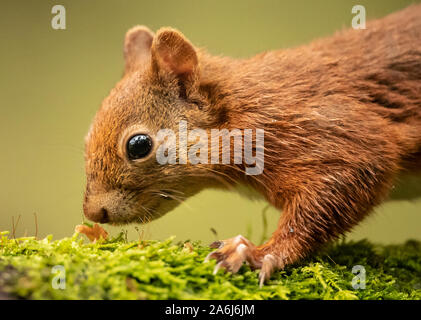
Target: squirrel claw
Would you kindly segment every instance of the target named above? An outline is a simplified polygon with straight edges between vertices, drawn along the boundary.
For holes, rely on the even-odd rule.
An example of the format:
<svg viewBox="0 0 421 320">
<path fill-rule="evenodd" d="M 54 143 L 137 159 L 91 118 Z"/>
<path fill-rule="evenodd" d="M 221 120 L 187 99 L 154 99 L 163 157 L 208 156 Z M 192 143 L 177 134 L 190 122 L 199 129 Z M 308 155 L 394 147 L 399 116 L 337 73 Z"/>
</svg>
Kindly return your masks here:
<svg viewBox="0 0 421 320">
<path fill-rule="evenodd" d="M 259 288 L 262 288 L 266 280 L 266 274 L 262 269 L 259 274 Z"/>
<path fill-rule="evenodd" d="M 212 273 L 216 275 L 221 268 L 222 268 L 235 274 L 240 269 L 244 262 L 249 264 L 252 269 L 260 269 L 259 280 L 259 287 L 261 288 L 270 277 L 274 270 L 281 266 L 280 259 L 271 254 L 262 255 L 258 254 L 256 247 L 248 240 L 241 235 L 224 241 L 217 241 L 211 244 L 210 247 L 218 249 L 208 254 L 204 261 L 205 263 L 211 259 L 216 259 L 217 263 Z"/>
<path fill-rule="evenodd" d="M 217 241 L 209 245 L 213 248 L 218 248 L 216 250 L 208 254 L 209 255 L 205 258 L 205 262 L 211 259 L 216 259 L 218 263 L 215 268 L 217 272 L 218 269 L 222 267 L 231 272 L 234 273 L 238 272 L 244 262 L 248 262 L 252 267 L 259 267 L 256 264 L 256 259 L 254 258 L 255 252 L 255 246 L 243 236 L 239 235 L 239 236 L 223 241 Z"/>
<path fill-rule="evenodd" d="M 218 256 L 219 253 L 216 251 L 218 250 L 210 252 L 206 257 L 205 256 L 204 263 L 209 262 L 210 259 L 214 259 L 219 260 L 217 256 Z"/>
<path fill-rule="evenodd" d="M 270 277 L 274 270 L 280 267 L 280 259 L 277 258 L 271 254 L 267 254 L 263 257 L 262 262 L 261 269 L 259 275 L 259 287 L 262 288 L 262 287 L 266 281 L 270 279 Z"/>
<path fill-rule="evenodd" d="M 213 275 L 216 275 L 219 270 L 220 269 L 223 262 L 222 260 L 221 262 L 217 263 L 213 271 Z"/>
<path fill-rule="evenodd" d="M 222 241 L 215 241 L 208 246 L 211 248 L 219 249 L 222 248 L 224 246 L 224 242 Z"/>
</svg>

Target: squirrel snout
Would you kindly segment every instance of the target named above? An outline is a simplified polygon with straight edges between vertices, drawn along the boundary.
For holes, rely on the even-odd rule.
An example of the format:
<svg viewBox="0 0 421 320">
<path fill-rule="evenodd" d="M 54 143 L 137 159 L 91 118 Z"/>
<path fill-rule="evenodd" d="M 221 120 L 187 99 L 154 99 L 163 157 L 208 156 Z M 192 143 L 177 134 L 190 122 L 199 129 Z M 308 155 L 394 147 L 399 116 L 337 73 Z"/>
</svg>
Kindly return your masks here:
<svg viewBox="0 0 421 320">
<path fill-rule="evenodd" d="M 118 219 L 125 216 L 126 212 L 125 210 L 126 206 L 125 197 L 118 191 L 112 190 L 107 192 L 99 191 L 87 191 L 84 198 L 83 207 L 84 215 L 90 220 L 94 222 L 101 223 L 116 223 Z"/>
<path fill-rule="evenodd" d="M 91 203 L 87 203 L 85 202 L 83 206 L 85 216 L 90 220 L 94 222 L 101 223 L 107 223 L 110 221 L 109 216 L 108 210 L 105 207 L 97 206 Z"/>
</svg>

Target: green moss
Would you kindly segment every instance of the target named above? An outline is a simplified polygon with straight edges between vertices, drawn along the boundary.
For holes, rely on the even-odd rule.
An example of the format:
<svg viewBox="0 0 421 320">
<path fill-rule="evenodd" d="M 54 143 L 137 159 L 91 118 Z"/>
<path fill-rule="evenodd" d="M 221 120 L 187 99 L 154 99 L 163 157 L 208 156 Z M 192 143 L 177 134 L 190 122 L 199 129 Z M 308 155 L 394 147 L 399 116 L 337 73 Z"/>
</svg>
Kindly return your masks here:
<svg viewBox="0 0 421 320">
<path fill-rule="evenodd" d="M 304 299 L 421 299 L 421 242 L 409 241 L 403 245 L 385 246 L 375 246 L 366 241 L 335 243 L 325 250 L 301 263 L 274 274 L 270 282 L 260 289 L 258 285 L 258 271 L 253 271 L 245 264 L 236 275 L 221 271 L 216 275 L 212 274 L 215 262 L 203 263 L 204 258 L 211 250 L 207 247 L 193 242 L 193 251 L 179 243 L 175 244 L 172 239 L 161 242 L 156 241 L 128 242 L 122 237 L 100 244 L 85 244 L 83 238 L 76 233 L 73 237 L 54 241 L 49 237 L 42 240 L 31 238 L 10 239 L 4 231 L 0 235 L 0 291 L 10 296 L 31 299 Z M 355 290 L 351 284 L 354 277 L 352 267 L 356 265 L 363 265 L 366 271 L 366 289 Z M 52 282 L 56 274 L 52 273 L 52 268 L 56 265 L 63 265 L 66 272 L 65 290 L 53 289 Z"/>
</svg>

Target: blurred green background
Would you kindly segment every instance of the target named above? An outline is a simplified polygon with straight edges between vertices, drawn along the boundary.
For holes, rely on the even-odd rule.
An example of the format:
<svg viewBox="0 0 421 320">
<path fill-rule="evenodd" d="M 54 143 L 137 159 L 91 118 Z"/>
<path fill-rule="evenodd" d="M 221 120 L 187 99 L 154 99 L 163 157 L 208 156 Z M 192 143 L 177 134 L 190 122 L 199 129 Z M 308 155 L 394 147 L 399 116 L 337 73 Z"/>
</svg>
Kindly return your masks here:
<svg viewBox="0 0 421 320">
<path fill-rule="evenodd" d="M 0 1 L 0 38 L 2 42 L 0 84 L 1 95 L 0 124 L 1 139 L 0 180 L 0 230 L 12 230 L 12 216 L 21 216 L 16 235 L 35 234 L 34 213 L 38 216 L 39 236 L 51 234 L 56 238 L 72 235 L 75 225 L 82 221 L 82 199 L 85 183 L 83 153 L 83 140 L 92 119 L 102 100 L 122 75 L 123 66 L 122 45 L 125 31 L 136 24 L 145 24 L 155 31 L 162 26 L 171 26 L 179 29 L 196 45 L 206 47 L 211 53 L 240 57 L 248 57 L 262 51 L 301 45 L 321 36 L 327 36 L 340 29 L 350 27 L 352 18 L 351 8 L 357 4 L 365 5 L 368 19 L 380 17 L 405 7 L 415 1 L 268 1 L 84 1 L 80 0 L 62 1 Z M 262 211 L 266 203 L 252 201 L 233 193 L 214 191 L 206 191 L 191 199 L 172 212 L 145 227 L 145 237 L 162 239 L 174 234 L 179 239 L 199 239 L 210 241 L 216 239 L 210 229 L 214 228 L 222 239 L 239 234 L 248 235 L 254 240 L 260 239 L 262 232 Z M 387 202 L 348 236 L 354 239 L 365 237 L 378 242 L 391 243 L 411 238 L 421 239 L 421 200 Z M 51 9 L 56 3 L 66 7 L 66 30 L 53 30 L 51 26 Z M 279 214 L 273 208 L 267 211 L 270 232 L 274 230 Z M 136 237 L 134 226 L 128 226 L 130 237 Z M 122 229 L 108 227 L 114 234 Z"/>
</svg>

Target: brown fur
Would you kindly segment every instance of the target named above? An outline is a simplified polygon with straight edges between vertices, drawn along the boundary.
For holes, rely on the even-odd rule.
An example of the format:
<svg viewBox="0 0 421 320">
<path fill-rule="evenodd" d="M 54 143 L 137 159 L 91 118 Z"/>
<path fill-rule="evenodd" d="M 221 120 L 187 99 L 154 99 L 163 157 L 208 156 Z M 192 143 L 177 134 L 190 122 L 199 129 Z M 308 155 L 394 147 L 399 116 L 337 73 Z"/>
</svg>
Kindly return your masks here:
<svg viewBox="0 0 421 320">
<path fill-rule="evenodd" d="M 378 204 L 386 199 L 393 183 L 402 172 L 417 173 L 421 168 L 421 4 L 367 24 L 367 30 L 347 30 L 298 48 L 261 53 L 250 59 L 236 60 L 224 57 L 214 57 L 194 47 L 176 30 L 164 27 L 155 35 L 144 27 L 133 29 L 125 36 L 126 72 L 122 79 L 105 100 L 94 121 L 86 142 L 86 166 L 88 182 L 84 205 L 85 213 L 91 220 L 115 223 L 142 222 L 161 216 L 186 198 L 207 187 L 247 184 L 259 191 L 273 206 L 283 210 L 278 227 L 268 242 L 256 248 L 244 238 L 234 238 L 221 243 L 221 247 L 211 255 L 223 266 L 235 272 L 245 259 L 255 268 L 262 268 L 261 279 L 265 280 L 273 270 L 298 260 L 322 244 L 349 230 L 359 222 Z M 152 155 L 144 160 L 132 162 L 127 160 L 121 147 L 125 136 L 140 130 L 153 136 L 161 128 L 177 128 L 179 120 L 187 120 L 190 128 L 228 128 L 263 128 L 265 132 L 265 168 L 263 174 L 255 176 L 244 175 L 244 165 L 159 165 Z M 238 250 L 238 244 L 244 244 L 245 250 Z"/>
</svg>

